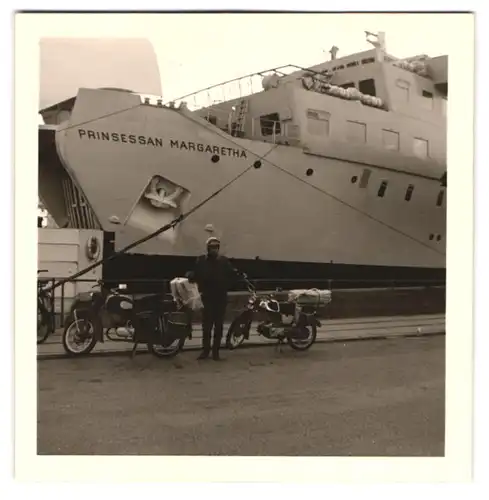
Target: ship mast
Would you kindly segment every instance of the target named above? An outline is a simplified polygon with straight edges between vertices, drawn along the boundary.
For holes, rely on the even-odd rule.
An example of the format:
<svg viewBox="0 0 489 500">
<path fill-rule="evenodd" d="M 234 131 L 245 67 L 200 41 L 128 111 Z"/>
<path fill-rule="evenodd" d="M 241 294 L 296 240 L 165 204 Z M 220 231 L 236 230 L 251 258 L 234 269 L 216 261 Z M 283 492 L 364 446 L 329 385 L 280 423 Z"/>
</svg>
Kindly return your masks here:
<svg viewBox="0 0 489 500">
<path fill-rule="evenodd" d="M 375 47 L 376 51 L 376 60 L 383 63 L 386 50 L 385 32 L 380 32 L 380 30 L 377 34 L 367 31 L 365 31 L 367 41 Z"/>
</svg>

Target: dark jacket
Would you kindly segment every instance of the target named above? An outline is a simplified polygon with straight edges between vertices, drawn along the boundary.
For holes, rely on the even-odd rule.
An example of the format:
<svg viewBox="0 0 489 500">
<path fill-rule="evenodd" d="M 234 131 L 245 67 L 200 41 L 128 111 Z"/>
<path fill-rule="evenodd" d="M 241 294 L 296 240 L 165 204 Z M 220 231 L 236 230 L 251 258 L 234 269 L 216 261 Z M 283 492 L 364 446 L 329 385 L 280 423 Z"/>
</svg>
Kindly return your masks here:
<svg viewBox="0 0 489 500">
<path fill-rule="evenodd" d="M 197 260 L 193 272 L 188 273 L 189 280 L 193 282 L 197 283 L 200 292 L 204 301 L 208 300 L 217 299 L 225 300 L 227 296 L 227 292 L 236 284 L 241 276 L 226 257 L 219 255 L 214 259 L 210 258 L 206 255 L 201 255 Z"/>
</svg>

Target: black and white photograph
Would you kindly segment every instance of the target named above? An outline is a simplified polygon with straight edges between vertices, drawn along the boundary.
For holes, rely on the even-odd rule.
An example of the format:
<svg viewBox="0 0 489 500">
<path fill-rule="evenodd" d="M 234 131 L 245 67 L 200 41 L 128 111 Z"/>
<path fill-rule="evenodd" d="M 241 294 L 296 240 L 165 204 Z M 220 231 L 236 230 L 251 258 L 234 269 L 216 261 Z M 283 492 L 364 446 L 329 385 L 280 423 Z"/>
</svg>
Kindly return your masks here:
<svg viewBox="0 0 489 500">
<path fill-rule="evenodd" d="M 372 477 L 401 478 L 448 480 L 454 469 L 461 481 L 470 477 L 472 331 L 458 327 L 472 314 L 471 294 L 462 289 L 472 285 L 472 203 L 452 211 L 449 207 L 472 195 L 474 16 L 470 13 L 360 13 L 230 12 L 173 13 L 17 13 L 18 40 L 25 40 L 26 55 L 17 52 L 18 70 L 28 68 L 27 54 L 37 54 L 37 61 L 23 85 L 33 89 L 17 117 L 37 116 L 30 155 L 16 160 L 30 181 L 26 198 L 37 196 L 37 226 L 25 219 L 38 243 L 30 252 L 37 276 L 25 298 L 37 296 L 37 340 L 34 354 L 31 319 L 15 338 L 16 362 L 32 365 L 33 379 L 23 380 L 17 405 L 30 405 L 21 422 L 30 432 L 16 434 L 26 460 L 75 457 L 134 458 L 229 458 L 229 474 L 210 465 L 213 480 L 294 480 L 293 461 L 269 478 L 260 465 L 233 467 L 232 458 L 336 459 L 344 477 L 366 477 L 348 468 L 370 459 L 384 459 L 384 465 L 372 465 Z M 189 466 L 187 473 L 205 481 L 205 473 Z M 65 475 L 58 469 L 58 480 L 77 477 L 74 469 Z M 455 312 L 453 294 L 467 301 Z M 45 461 L 50 479 L 56 480 L 56 471 Z M 449 138 L 458 133 L 459 154 Z M 23 476 L 35 473 L 19 462 Z M 453 191 L 448 195 L 448 163 Z M 21 354 L 19 337 L 29 347 Z M 451 251 L 451 240 L 463 248 Z M 456 79 L 465 71 L 465 84 Z"/>
</svg>

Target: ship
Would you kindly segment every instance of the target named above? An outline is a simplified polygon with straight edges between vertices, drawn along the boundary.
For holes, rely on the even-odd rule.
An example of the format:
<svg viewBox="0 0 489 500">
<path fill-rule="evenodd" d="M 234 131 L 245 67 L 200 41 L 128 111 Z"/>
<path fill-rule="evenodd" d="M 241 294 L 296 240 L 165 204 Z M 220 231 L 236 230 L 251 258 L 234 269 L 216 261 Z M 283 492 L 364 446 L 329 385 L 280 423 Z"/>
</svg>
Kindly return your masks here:
<svg viewBox="0 0 489 500">
<path fill-rule="evenodd" d="M 39 197 L 59 228 L 98 229 L 104 232 L 104 257 L 120 254 L 104 264 L 103 279 L 145 283 L 171 279 L 191 269 L 196 257 L 204 252 L 207 237 L 220 237 L 222 252 L 252 279 L 289 284 L 327 282 L 341 288 L 376 287 L 388 282 L 403 286 L 445 283 L 446 270 L 446 111 L 448 95 L 448 56 L 429 57 L 425 54 L 399 59 L 387 53 L 384 33 L 366 33 L 365 51 L 338 57 L 338 47 L 332 46 L 329 59 L 309 68 L 292 64 L 250 74 L 166 102 L 160 97 L 137 91 L 129 85 L 80 87 L 75 94 L 39 110 L 44 123 L 39 125 Z M 124 253 L 120 250 L 184 215 L 184 219 L 169 230 Z"/>
</svg>

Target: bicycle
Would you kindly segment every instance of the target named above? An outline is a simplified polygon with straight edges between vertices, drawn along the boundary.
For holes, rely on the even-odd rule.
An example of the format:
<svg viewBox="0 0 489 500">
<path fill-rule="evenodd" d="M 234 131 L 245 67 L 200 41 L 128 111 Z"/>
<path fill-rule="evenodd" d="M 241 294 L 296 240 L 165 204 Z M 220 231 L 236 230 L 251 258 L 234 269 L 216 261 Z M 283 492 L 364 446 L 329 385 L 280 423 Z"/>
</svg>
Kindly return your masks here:
<svg viewBox="0 0 489 500">
<path fill-rule="evenodd" d="M 52 317 L 52 298 L 50 293 L 46 291 L 43 285 L 45 280 L 37 279 L 37 344 L 41 344 L 45 342 L 49 335 L 54 332 L 54 327 Z M 49 271 L 42 269 L 37 271 L 38 275 Z"/>
</svg>

